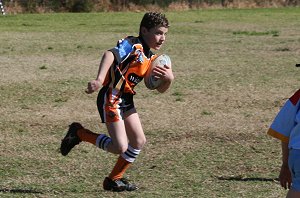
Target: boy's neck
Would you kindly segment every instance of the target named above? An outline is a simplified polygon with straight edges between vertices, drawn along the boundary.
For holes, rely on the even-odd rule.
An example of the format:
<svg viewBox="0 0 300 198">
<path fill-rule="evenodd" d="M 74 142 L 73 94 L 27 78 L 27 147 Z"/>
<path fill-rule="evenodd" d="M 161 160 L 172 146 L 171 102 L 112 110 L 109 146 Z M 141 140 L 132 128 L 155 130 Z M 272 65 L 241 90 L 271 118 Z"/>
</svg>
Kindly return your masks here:
<svg viewBox="0 0 300 198">
<path fill-rule="evenodd" d="M 140 34 L 138 37 L 142 44 L 144 51 L 145 55 L 148 55 L 150 51 L 150 48 L 149 47 L 144 40 Z"/>
</svg>

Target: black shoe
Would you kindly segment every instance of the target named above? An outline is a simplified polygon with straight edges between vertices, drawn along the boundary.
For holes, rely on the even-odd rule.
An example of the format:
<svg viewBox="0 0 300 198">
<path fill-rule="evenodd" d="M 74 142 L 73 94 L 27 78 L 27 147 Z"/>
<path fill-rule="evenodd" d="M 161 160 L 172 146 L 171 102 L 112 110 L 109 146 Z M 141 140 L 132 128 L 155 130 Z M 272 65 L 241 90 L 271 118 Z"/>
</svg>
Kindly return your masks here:
<svg viewBox="0 0 300 198">
<path fill-rule="evenodd" d="M 138 187 L 134 184 L 130 184 L 127 180 L 123 178 L 115 180 L 109 179 L 111 178 L 106 177 L 103 183 L 103 186 L 104 190 L 115 191 L 115 192 L 128 191 L 133 191 L 138 189 Z"/>
<path fill-rule="evenodd" d="M 73 147 L 81 142 L 81 141 L 77 134 L 77 130 L 83 128 L 81 124 L 74 122 L 69 126 L 69 130 L 63 140 L 62 138 L 61 144 L 60 151 L 63 156 L 65 156 L 70 152 Z"/>
<path fill-rule="evenodd" d="M 138 189 L 138 187 L 134 184 L 129 183 L 129 181 L 127 179 L 123 178 L 119 179 L 126 185 L 126 191 L 133 191 Z"/>
</svg>

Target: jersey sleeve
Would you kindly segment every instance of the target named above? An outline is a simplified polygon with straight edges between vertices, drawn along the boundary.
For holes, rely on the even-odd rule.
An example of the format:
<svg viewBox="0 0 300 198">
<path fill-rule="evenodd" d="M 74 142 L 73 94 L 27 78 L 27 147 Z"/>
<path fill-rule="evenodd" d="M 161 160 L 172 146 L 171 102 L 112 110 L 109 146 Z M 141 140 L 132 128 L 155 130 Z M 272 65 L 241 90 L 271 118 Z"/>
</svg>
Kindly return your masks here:
<svg viewBox="0 0 300 198">
<path fill-rule="evenodd" d="M 288 99 L 284 105 L 276 116 L 267 133 L 271 136 L 280 140 L 287 143 L 289 142 L 290 135 L 292 130 L 296 125 L 296 116 L 299 109 L 300 90 L 298 90 L 292 97 Z"/>
</svg>

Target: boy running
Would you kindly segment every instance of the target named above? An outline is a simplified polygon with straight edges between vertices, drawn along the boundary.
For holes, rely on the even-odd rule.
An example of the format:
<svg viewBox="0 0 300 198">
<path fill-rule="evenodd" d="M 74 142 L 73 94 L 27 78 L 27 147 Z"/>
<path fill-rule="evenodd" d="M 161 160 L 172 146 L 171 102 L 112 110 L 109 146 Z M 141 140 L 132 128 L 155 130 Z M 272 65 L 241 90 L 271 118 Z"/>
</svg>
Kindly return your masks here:
<svg viewBox="0 0 300 198">
<path fill-rule="evenodd" d="M 104 179 L 103 186 L 104 190 L 121 191 L 132 191 L 138 188 L 136 185 L 130 183 L 123 178 L 124 173 L 135 160 L 141 151 L 146 141 L 145 135 L 143 131 L 141 123 L 133 102 L 133 95 L 135 95 L 134 87 L 143 79 L 149 67 L 151 62 L 156 56 L 152 53 L 150 49 L 159 50 L 165 41 L 168 30 L 169 23 L 164 14 L 153 12 L 147 12 L 144 16 L 140 24 L 139 37 L 130 36 L 118 41 L 117 46 L 105 52 L 100 63 L 98 73 L 96 79 L 89 82 L 87 88 L 86 93 L 90 94 L 96 91 L 102 86 L 97 99 L 97 106 L 102 122 L 106 124 L 109 135 L 95 133 L 85 128 L 80 123 L 72 123 L 66 135 L 62 141 L 60 150 L 62 155 L 66 156 L 71 150 L 76 145 L 83 141 L 88 142 L 108 152 L 120 155 L 109 176 Z M 165 68 L 157 67 L 153 70 L 156 78 L 163 80 L 164 82 L 157 90 L 161 93 L 165 92 L 170 86 L 174 78 L 172 70 L 169 66 L 165 66 Z"/>
</svg>

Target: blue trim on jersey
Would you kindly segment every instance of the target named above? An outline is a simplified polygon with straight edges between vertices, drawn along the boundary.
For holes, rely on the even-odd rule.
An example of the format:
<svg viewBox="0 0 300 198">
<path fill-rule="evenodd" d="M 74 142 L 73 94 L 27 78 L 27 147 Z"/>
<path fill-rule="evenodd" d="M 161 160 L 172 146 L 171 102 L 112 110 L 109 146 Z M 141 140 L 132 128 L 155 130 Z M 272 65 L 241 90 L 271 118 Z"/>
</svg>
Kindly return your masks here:
<svg viewBox="0 0 300 198">
<path fill-rule="evenodd" d="M 122 40 L 120 40 L 115 48 L 114 48 L 118 54 L 121 61 L 122 62 L 132 51 L 132 45 L 133 47 L 132 43 L 131 43 L 126 39 Z"/>
</svg>

